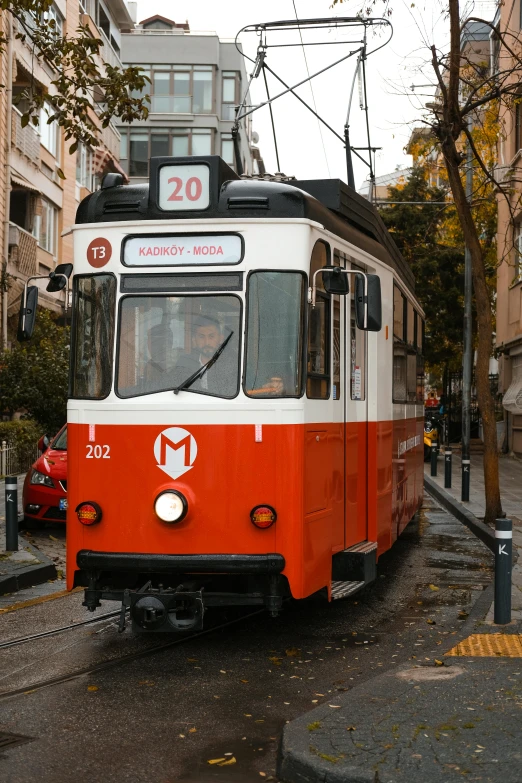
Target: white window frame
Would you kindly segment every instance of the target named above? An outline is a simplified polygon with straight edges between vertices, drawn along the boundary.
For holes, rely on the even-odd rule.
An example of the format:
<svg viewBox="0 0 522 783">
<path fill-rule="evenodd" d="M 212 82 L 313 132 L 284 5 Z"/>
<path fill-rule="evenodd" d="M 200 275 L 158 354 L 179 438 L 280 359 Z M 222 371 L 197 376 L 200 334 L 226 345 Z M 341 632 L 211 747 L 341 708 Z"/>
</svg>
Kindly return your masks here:
<svg viewBox="0 0 522 783">
<path fill-rule="evenodd" d="M 57 38 L 63 37 L 63 18 L 58 8 L 54 2 L 48 10 L 44 12 L 43 16 L 43 20 L 47 21 L 50 19 L 54 19 L 56 23 L 54 30 Z"/>
<path fill-rule="evenodd" d="M 45 198 L 41 197 L 42 211 L 42 215 L 36 215 L 34 220 L 33 235 L 37 240 L 39 247 L 54 256 L 56 255 L 56 245 L 57 215 L 58 211 L 56 207 Z M 48 228 L 46 236 L 42 236 L 42 229 L 44 213 L 45 213 Z"/>
<path fill-rule="evenodd" d="M 80 178 L 78 178 L 78 158 L 77 156 L 76 179 L 76 183 L 80 186 L 86 188 L 92 192 L 95 190 L 94 163 L 94 153 L 88 146 L 80 142 L 76 154 L 80 159 Z"/>
<path fill-rule="evenodd" d="M 45 102 L 40 111 L 39 127 L 38 130 L 40 137 L 40 143 L 58 160 L 58 145 L 59 129 L 57 124 L 54 121 L 48 125 L 48 119 L 54 111 L 52 107 L 49 103 Z"/>
</svg>

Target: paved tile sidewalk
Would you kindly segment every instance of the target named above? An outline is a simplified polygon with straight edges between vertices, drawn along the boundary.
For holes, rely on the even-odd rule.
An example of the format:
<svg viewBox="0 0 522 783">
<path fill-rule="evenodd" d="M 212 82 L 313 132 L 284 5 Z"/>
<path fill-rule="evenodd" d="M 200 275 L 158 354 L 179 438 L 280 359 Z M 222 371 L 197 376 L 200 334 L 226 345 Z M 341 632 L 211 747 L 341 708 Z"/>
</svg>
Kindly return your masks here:
<svg viewBox="0 0 522 783">
<path fill-rule="evenodd" d="M 504 455 L 499 455 L 499 470 L 501 494 L 503 509 L 508 517 L 522 518 L 522 460 Z M 472 513 L 479 518 L 484 518 L 485 496 L 483 472 L 483 454 L 471 454 L 470 490 L 470 501 L 462 504 Z M 461 453 L 454 453 L 452 459 L 452 487 L 446 490 L 461 503 Z M 442 452 L 438 459 L 437 476 L 433 479 L 444 489 L 444 456 Z M 430 476 L 430 463 L 425 463 L 425 473 Z"/>
</svg>

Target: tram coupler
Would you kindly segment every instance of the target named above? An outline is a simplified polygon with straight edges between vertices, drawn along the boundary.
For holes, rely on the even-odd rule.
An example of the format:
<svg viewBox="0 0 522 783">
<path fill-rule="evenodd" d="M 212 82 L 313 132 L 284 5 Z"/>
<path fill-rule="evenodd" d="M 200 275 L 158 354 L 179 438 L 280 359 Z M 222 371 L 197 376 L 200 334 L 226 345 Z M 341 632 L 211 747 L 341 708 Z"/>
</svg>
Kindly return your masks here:
<svg viewBox="0 0 522 783">
<path fill-rule="evenodd" d="M 186 591 L 181 586 L 174 590 L 153 590 L 133 592 L 129 592 L 131 618 L 133 630 L 139 632 L 178 632 L 200 630 L 203 626 L 204 607 L 202 590 Z"/>
<path fill-rule="evenodd" d="M 85 607 L 91 612 L 93 612 L 102 605 L 99 599 L 99 591 L 96 586 L 97 585 L 98 573 L 96 572 L 89 572 L 88 579 L 88 586 L 84 592 L 84 600 L 81 605 Z"/>
<path fill-rule="evenodd" d="M 282 603 L 283 601 L 281 592 L 279 575 L 271 575 L 269 578 L 269 594 L 265 596 L 265 605 L 271 616 L 274 618 L 278 616 L 282 608 Z"/>
</svg>

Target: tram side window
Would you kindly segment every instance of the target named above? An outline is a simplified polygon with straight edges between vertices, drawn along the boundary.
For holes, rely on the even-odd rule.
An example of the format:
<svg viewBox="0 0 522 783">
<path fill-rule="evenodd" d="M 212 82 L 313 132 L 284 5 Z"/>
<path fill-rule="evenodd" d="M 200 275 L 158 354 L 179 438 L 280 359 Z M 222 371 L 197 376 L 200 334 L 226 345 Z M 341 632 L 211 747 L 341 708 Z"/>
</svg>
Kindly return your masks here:
<svg viewBox="0 0 522 783">
<path fill-rule="evenodd" d="M 394 333 L 393 356 L 393 402 L 400 403 L 404 403 L 407 401 L 408 375 L 408 351 L 406 342 L 407 328 L 407 314 L 406 299 L 397 286 L 394 286 Z"/>
<path fill-rule="evenodd" d="M 324 290 L 321 274 L 316 277 L 317 292 L 315 308 L 309 307 L 307 367 L 307 397 L 311 399 L 328 399 L 330 391 L 330 306 L 331 298 Z M 312 285 L 314 273 L 329 263 L 330 249 L 326 243 L 319 241 L 315 244 L 312 254 L 310 269 L 310 285 Z"/>
<path fill-rule="evenodd" d="M 341 297 L 338 295 L 332 295 L 333 327 L 332 356 L 332 398 L 340 401 L 342 392 L 341 387 Z M 341 266 L 341 258 L 339 250 L 334 250 L 333 257 L 333 266 Z"/>
<path fill-rule="evenodd" d="M 424 404 L 424 358 L 423 354 L 424 334 L 424 321 L 420 315 L 415 311 L 415 340 L 417 363 L 416 394 L 416 400 L 417 404 Z"/>
<path fill-rule="evenodd" d="M 244 388 L 246 395 L 252 397 L 299 397 L 302 393 L 303 320 L 305 289 L 305 276 L 298 272 L 265 271 L 252 273 L 249 277 L 247 299 L 248 304 Z"/>
<path fill-rule="evenodd" d="M 72 397 L 97 399 L 106 397 L 110 393 L 112 377 L 112 364 L 116 291 L 116 281 L 113 275 L 100 274 L 75 277 L 73 300 L 73 315 L 74 331 L 72 339 L 71 376 L 70 388 Z"/>
<path fill-rule="evenodd" d="M 350 370 L 351 400 L 365 400 L 366 369 L 366 332 L 357 328 L 355 314 L 354 282 L 352 284 L 350 298 Z M 359 269 L 364 270 L 353 263 L 351 269 Z M 352 281 L 355 276 L 351 276 Z"/>
</svg>

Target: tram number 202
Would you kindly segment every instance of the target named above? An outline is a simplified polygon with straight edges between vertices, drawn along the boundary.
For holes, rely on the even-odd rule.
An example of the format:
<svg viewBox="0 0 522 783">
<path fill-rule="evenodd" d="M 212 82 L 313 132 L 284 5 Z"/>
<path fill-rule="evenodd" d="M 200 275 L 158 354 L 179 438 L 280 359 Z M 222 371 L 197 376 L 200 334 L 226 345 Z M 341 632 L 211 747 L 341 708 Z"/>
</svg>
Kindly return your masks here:
<svg viewBox="0 0 522 783">
<path fill-rule="evenodd" d="M 106 444 L 102 445 L 97 444 L 95 445 L 91 444 L 87 444 L 86 447 L 87 451 L 86 458 L 89 459 L 110 459 L 110 446 Z"/>
</svg>

